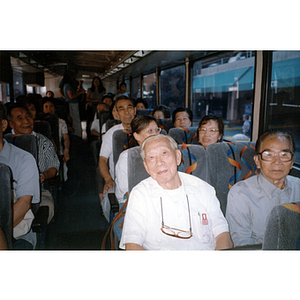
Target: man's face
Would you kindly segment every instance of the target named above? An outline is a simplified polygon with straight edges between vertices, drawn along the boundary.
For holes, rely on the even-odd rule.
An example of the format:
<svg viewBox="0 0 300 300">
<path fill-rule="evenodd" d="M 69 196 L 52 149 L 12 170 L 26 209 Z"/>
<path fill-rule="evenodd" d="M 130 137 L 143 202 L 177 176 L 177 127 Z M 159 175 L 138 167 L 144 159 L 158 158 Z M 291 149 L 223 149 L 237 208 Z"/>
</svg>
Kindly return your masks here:
<svg viewBox="0 0 300 300">
<path fill-rule="evenodd" d="M 10 122 L 10 127 L 13 128 L 16 134 L 31 134 L 33 130 L 33 120 L 31 115 L 24 108 L 20 107 L 12 109 L 11 113 L 13 118 Z"/>
<path fill-rule="evenodd" d="M 145 154 L 144 165 L 146 170 L 151 177 L 158 182 L 159 185 L 166 189 L 172 189 L 177 188 L 176 183 L 178 183 L 179 176 L 177 171 L 177 167 L 181 161 L 181 154 L 180 150 L 174 150 L 171 146 L 169 141 L 165 138 L 159 138 L 147 142 L 145 146 Z"/>
<path fill-rule="evenodd" d="M 191 126 L 191 122 L 189 118 L 189 114 L 187 112 L 183 111 L 184 112 L 180 112 L 176 113 L 174 124 L 175 127 L 189 127 Z"/>
<path fill-rule="evenodd" d="M 123 99 L 125 100 L 119 100 L 117 103 L 117 111 L 120 119 L 124 127 L 129 129 L 130 127 L 131 129 L 131 122 L 133 119 L 136 113 L 136 110 L 131 101 L 129 100 Z"/>
<path fill-rule="evenodd" d="M 289 174 L 289 172 L 293 165 L 293 160 L 289 162 L 284 162 L 280 161 L 279 157 L 277 156 L 271 161 L 263 161 L 260 155 L 254 157 L 255 163 L 260 170 L 263 176 L 269 181 L 275 185 L 279 182 L 284 182 L 285 177 Z M 267 150 L 275 154 L 279 153 L 283 151 L 291 150 L 290 148 L 290 144 L 287 138 L 283 136 L 271 136 L 264 139 L 261 145 L 260 153 Z"/>
</svg>

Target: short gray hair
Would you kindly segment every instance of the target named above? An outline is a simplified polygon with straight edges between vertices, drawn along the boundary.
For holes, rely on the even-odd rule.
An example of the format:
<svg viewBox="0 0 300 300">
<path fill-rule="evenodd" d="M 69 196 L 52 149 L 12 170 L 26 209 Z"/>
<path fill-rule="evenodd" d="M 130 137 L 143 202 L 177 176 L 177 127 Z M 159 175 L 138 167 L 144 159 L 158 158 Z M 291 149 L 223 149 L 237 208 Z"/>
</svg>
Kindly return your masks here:
<svg viewBox="0 0 300 300">
<path fill-rule="evenodd" d="M 168 140 L 171 146 L 174 150 L 174 151 L 178 149 L 178 145 L 176 141 L 171 137 L 167 135 L 159 134 L 155 135 L 152 135 L 145 139 L 141 146 L 140 150 L 140 154 L 143 160 L 145 159 L 145 145 L 151 140 L 157 139 L 161 139 L 164 138 Z"/>
</svg>

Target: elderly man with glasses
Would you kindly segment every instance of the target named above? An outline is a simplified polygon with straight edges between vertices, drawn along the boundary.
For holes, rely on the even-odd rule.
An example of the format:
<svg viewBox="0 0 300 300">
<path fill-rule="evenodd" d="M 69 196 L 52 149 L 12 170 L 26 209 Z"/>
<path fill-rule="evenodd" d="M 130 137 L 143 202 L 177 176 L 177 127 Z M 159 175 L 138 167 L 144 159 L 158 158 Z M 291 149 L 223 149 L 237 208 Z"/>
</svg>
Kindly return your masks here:
<svg viewBox="0 0 300 300">
<path fill-rule="evenodd" d="M 299 201 L 300 189 L 300 179 L 288 175 L 292 167 L 295 160 L 295 144 L 292 135 L 286 132 L 272 130 L 264 133 L 257 139 L 254 159 L 257 167 L 260 171 L 259 175 L 253 176 L 243 181 L 236 183 L 230 190 L 228 194 L 226 216 L 229 226 L 231 236 L 235 246 L 258 244 L 263 243 L 263 238 L 266 220 L 268 215 L 274 206 L 281 204 Z"/>
<path fill-rule="evenodd" d="M 150 176 L 135 186 L 130 194 L 125 218 L 120 247 L 127 250 L 210 250 L 232 248 L 232 243 L 228 229 L 228 225 L 221 211 L 219 202 L 216 197 L 214 188 L 197 177 L 176 170 L 181 161 L 181 153 L 178 149 L 177 144 L 171 137 L 163 135 L 156 135 L 146 138 L 141 147 L 141 154 L 145 168 Z"/>
</svg>

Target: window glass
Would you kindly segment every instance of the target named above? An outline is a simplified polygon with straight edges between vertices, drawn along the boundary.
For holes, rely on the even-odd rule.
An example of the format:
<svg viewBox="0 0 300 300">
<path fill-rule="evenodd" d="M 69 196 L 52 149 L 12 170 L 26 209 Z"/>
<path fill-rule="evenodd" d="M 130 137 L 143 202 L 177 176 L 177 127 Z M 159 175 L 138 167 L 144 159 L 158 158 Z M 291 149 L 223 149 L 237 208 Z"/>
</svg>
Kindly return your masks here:
<svg viewBox="0 0 300 300">
<path fill-rule="evenodd" d="M 198 126 L 199 122 L 203 116 L 210 114 L 216 115 L 222 118 L 225 126 L 224 131 L 224 138 L 229 140 L 238 141 L 249 141 L 251 133 L 251 122 L 253 99 L 254 75 L 255 55 L 254 51 L 237 51 L 233 52 L 221 53 L 216 56 L 195 62 L 193 66 L 192 77 L 192 99 L 191 108 L 194 114 L 193 126 Z"/>
<path fill-rule="evenodd" d="M 273 55 L 271 83 L 271 90 L 269 102 L 268 123 L 268 129 L 276 129 L 289 131 L 293 136 L 295 140 L 296 150 L 296 162 L 300 164 L 300 84 L 300 51 L 274 51 Z"/>
<path fill-rule="evenodd" d="M 132 99 L 137 100 L 135 99 L 140 98 L 139 83 L 139 77 L 135 77 L 137 78 L 133 78 L 131 82 L 131 94 L 130 94 Z"/>
<path fill-rule="evenodd" d="M 156 105 L 156 78 L 155 73 L 151 73 L 153 74 L 150 74 L 143 76 L 143 99 L 145 99 L 148 103 L 148 107 L 149 109 L 153 109 Z"/>
<path fill-rule="evenodd" d="M 180 66 L 164 70 L 161 71 L 160 82 L 160 94 L 161 104 L 168 106 L 172 112 L 177 107 L 185 106 L 185 65 Z"/>
<path fill-rule="evenodd" d="M 1 85 L 0 83 L 0 102 L 1 102 L 5 103 L 10 102 L 9 84 L 2 83 Z"/>
<path fill-rule="evenodd" d="M 15 72 L 13 72 L 13 81 L 14 95 L 14 99 L 15 101 L 17 97 L 25 94 L 24 89 L 22 74 Z"/>
</svg>

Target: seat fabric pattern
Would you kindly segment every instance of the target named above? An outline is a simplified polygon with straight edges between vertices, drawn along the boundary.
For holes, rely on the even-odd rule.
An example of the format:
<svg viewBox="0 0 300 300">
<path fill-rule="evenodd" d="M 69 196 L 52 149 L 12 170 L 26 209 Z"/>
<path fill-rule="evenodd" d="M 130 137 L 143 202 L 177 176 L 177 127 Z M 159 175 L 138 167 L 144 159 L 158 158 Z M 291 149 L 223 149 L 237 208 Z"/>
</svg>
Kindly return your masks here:
<svg viewBox="0 0 300 300">
<path fill-rule="evenodd" d="M 267 218 L 265 231 L 264 236 L 262 250 L 300 250 L 300 202 L 294 204 L 293 203 L 278 205 L 274 207 Z"/>
</svg>

